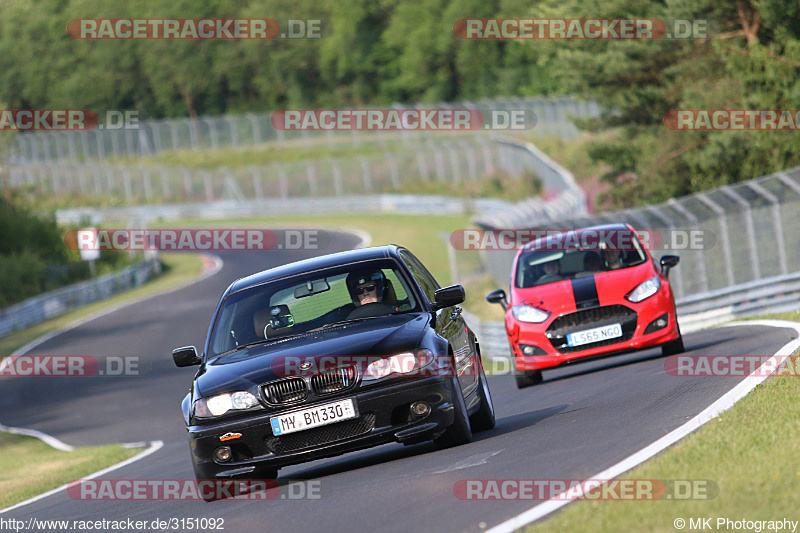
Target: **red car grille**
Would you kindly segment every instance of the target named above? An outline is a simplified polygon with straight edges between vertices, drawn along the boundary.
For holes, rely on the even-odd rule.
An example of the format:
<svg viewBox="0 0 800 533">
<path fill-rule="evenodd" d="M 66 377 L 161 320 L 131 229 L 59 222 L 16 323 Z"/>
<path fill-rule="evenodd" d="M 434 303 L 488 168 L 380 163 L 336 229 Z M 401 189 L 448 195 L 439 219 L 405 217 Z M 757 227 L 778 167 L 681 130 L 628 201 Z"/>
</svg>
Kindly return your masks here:
<svg viewBox="0 0 800 533">
<path fill-rule="evenodd" d="M 633 337 L 636 329 L 638 315 L 635 311 L 623 305 L 612 305 L 582 310 L 559 317 L 549 326 L 546 333 L 553 347 L 561 353 L 568 353 L 628 341 Z M 567 334 L 603 326 L 616 323 L 621 324 L 622 336 L 593 343 L 572 347 L 568 346 L 566 338 Z"/>
</svg>

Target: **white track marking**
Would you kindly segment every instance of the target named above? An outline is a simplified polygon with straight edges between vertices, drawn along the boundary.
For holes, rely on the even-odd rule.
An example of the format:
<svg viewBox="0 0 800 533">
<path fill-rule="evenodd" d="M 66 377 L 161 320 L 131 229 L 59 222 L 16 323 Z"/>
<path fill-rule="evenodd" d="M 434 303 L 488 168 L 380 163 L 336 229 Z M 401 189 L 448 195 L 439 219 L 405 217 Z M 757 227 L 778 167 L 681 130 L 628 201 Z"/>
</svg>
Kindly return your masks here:
<svg viewBox="0 0 800 533">
<path fill-rule="evenodd" d="M 786 359 L 800 348 L 800 323 L 780 320 L 757 320 L 737 322 L 726 326 L 763 326 L 794 329 L 799 337 L 784 345 L 775 355 L 763 363 L 762 367 L 746 378 L 700 413 L 683 425 L 630 456 L 607 469 L 588 478 L 589 479 L 612 479 L 635 467 L 664 450 L 730 408 L 759 384 L 769 377 L 760 371 L 769 364 L 777 371 Z M 509 519 L 486 531 L 486 533 L 502 533 L 511 532 L 545 516 L 580 498 L 583 493 L 582 488 L 576 487 L 576 496 L 570 499 L 560 500 L 550 500 L 534 506 L 526 511 Z"/>
<path fill-rule="evenodd" d="M 96 478 L 123 467 L 129 465 L 154 453 L 163 447 L 163 441 L 158 440 L 150 442 L 147 449 L 132 457 L 116 464 L 88 475 L 81 478 L 81 480 L 88 480 Z M 67 489 L 70 484 L 65 484 L 56 488 L 4 509 L 0 509 L 0 514 L 6 513 L 19 508 L 41 500 L 55 494 L 63 491 Z"/>
<path fill-rule="evenodd" d="M 4 432 L 12 434 L 21 435 L 36 438 L 48 445 L 60 451 L 71 452 L 75 450 L 74 447 L 63 442 L 58 439 L 47 434 L 33 429 L 11 427 L 0 424 L 0 432 Z"/>
</svg>

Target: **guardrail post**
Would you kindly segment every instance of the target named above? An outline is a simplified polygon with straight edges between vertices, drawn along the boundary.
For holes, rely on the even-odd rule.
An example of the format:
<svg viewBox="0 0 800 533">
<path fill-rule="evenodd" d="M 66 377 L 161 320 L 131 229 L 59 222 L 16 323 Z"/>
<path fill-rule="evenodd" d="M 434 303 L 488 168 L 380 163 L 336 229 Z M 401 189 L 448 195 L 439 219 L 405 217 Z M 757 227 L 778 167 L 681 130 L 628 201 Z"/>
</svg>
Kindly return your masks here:
<svg viewBox="0 0 800 533">
<path fill-rule="evenodd" d="M 193 185 L 192 181 L 191 174 L 188 168 L 183 168 L 182 170 L 183 178 L 183 182 L 185 194 L 188 201 L 192 201 L 193 197 Z"/>
<path fill-rule="evenodd" d="M 261 144 L 261 133 L 260 128 L 257 117 L 251 113 L 245 115 L 249 122 L 250 122 L 253 133 L 253 143 L 256 145 Z"/>
<path fill-rule="evenodd" d="M 143 176 L 143 184 L 145 195 L 145 197 L 148 202 L 152 201 L 152 194 L 153 196 L 151 177 L 149 168 L 142 168 Z"/>
<path fill-rule="evenodd" d="M 424 181 L 429 181 L 430 178 L 428 165 L 427 162 L 426 152 L 423 150 L 418 150 L 416 154 L 417 163 L 420 176 Z"/>
<path fill-rule="evenodd" d="M 401 184 L 400 183 L 400 177 L 398 164 L 395 158 L 392 153 L 387 152 L 386 155 L 390 168 L 390 178 L 392 185 L 393 189 L 399 189 Z"/>
<path fill-rule="evenodd" d="M 167 200 L 171 197 L 171 193 L 168 181 L 168 170 L 164 167 L 158 167 L 157 169 L 159 173 L 161 185 L 163 199 Z"/>
<path fill-rule="evenodd" d="M 338 160 L 335 159 L 330 161 L 332 172 L 334 187 L 335 195 L 340 197 L 343 193 L 342 178 L 341 168 Z"/>
<path fill-rule="evenodd" d="M 306 172 L 308 180 L 309 188 L 310 193 L 312 196 L 317 194 L 316 166 L 312 163 L 307 163 L 306 168 Z"/>
<path fill-rule="evenodd" d="M 365 157 L 357 157 L 358 161 L 360 162 L 362 174 L 362 179 L 364 186 L 365 192 L 371 192 L 373 189 L 373 185 L 372 181 L 371 172 L 368 162 Z"/>
<path fill-rule="evenodd" d="M 734 284 L 734 277 L 732 265 L 733 261 L 732 254 L 732 245 L 729 233 L 725 210 L 720 206 L 714 202 L 704 193 L 697 193 L 696 197 L 711 209 L 717 215 L 720 226 L 722 240 L 723 252 L 725 259 L 725 269 L 728 287 Z"/>
<path fill-rule="evenodd" d="M 174 151 L 178 150 L 180 145 L 177 132 L 177 125 L 172 121 L 165 121 L 170 130 L 170 135 L 172 143 L 172 150 Z"/>
<path fill-rule="evenodd" d="M 249 169 L 252 180 L 254 193 L 256 199 L 260 201 L 263 197 L 263 188 L 260 174 L 255 167 L 250 167 Z"/>
<path fill-rule="evenodd" d="M 206 201 L 210 203 L 214 200 L 213 188 L 210 176 L 208 172 L 201 172 L 204 180 L 204 187 L 205 191 Z"/>
<path fill-rule="evenodd" d="M 676 292 L 676 297 L 682 296 L 685 294 L 683 277 L 685 272 L 685 268 L 683 269 L 677 269 L 672 271 L 673 280 L 675 284 Z M 668 217 L 664 215 L 652 206 L 644 208 L 650 213 L 663 222 L 669 231 L 674 231 L 675 227 L 674 222 Z M 693 254 L 698 263 L 703 263 L 703 257 L 697 257 L 698 254 Z"/>
<path fill-rule="evenodd" d="M 699 223 L 697 218 L 694 214 L 673 198 L 672 198 L 666 203 L 679 212 L 688 220 L 689 220 L 692 228 L 700 228 Z M 701 256 L 698 261 L 698 274 L 700 281 L 701 292 L 709 291 L 709 282 L 704 258 Z M 728 263 L 727 268 L 729 278 L 732 278 L 732 272 L 730 269 L 730 265 Z M 728 243 L 727 236 L 727 230 L 724 231 L 725 235 L 726 243 Z M 730 250 L 726 248 L 722 251 L 728 250 L 728 254 Z"/>
<path fill-rule="evenodd" d="M 123 180 L 126 202 L 130 204 L 132 201 L 133 192 L 132 191 L 132 186 L 130 176 L 130 171 L 127 167 L 123 167 L 122 174 L 123 172 Z"/>
<path fill-rule="evenodd" d="M 287 199 L 289 196 L 287 177 L 285 168 L 283 165 L 279 165 L 278 168 L 279 182 L 280 194 L 282 199 Z"/>
<path fill-rule="evenodd" d="M 775 232 L 777 249 L 780 268 L 780 272 L 784 274 L 788 273 L 788 267 L 785 247 L 786 243 L 781 220 L 781 204 L 778 198 L 759 183 L 753 182 L 747 184 L 747 186 L 768 200 L 772 204 L 773 222 Z"/>
<path fill-rule="evenodd" d="M 758 260 L 758 256 L 756 239 L 751 207 L 749 203 L 743 198 L 730 186 L 721 187 L 721 191 L 742 207 L 745 215 L 745 227 L 747 234 L 748 247 L 753 279 L 757 280 L 761 278 L 760 267 Z"/>
</svg>

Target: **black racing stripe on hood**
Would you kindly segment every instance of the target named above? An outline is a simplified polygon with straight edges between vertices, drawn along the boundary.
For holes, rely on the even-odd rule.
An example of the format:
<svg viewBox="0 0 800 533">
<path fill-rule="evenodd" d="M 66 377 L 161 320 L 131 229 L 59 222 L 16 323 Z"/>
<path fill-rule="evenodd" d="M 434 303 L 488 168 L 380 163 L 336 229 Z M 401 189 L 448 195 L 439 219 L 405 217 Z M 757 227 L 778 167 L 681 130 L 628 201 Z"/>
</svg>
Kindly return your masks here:
<svg viewBox="0 0 800 533">
<path fill-rule="evenodd" d="M 599 299 L 594 276 L 587 276 L 571 280 L 572 288 L 577 310 L 599 306 Z"/>
</svg>

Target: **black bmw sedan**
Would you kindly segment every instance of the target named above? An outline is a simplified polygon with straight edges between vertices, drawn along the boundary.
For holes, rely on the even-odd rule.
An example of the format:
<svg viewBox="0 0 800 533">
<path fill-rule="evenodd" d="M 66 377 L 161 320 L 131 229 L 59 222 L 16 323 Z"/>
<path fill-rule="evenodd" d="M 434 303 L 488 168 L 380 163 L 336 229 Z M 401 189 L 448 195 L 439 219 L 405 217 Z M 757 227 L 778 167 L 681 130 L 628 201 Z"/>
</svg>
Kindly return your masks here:
<svg viewBox="0 0 800 533">
<path fill-rule="evenodd" d="M 494 428 L 495 416 L 477 340 L 460 314 L 465 290 L 459 285 L 442 288 L 421 263 L 408 249 L 392 245 L 344 252 L 306 260 L 267 270 L 233 282 L 220 298 L 201 356 L 194 346 L 176 349 L 172 354 L 177 367 L 200 365 L 189 392 L 182 402 L 195 474 L 200 481 L 243 478 L 274 479 L 280 467 L 337 455 L 390 442 L 411 444 L 433 439 L 441 448 L 470 442 L 473 432 Z"/>
</svg>

